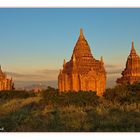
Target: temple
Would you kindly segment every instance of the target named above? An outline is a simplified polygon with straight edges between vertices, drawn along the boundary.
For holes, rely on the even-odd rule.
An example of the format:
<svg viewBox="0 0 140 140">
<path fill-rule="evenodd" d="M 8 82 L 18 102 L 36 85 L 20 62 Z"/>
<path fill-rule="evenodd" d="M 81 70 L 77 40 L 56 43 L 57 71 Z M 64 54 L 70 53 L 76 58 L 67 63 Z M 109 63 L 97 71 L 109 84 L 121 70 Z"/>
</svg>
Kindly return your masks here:
<svg viewBox="0 0 140 140">
<path fill-rule="evenodd" d="M 119 84 L 125 84 L 127 83 L 132 84 L 136 82 L 140 82 L 140 57 L 138 56 L 134 47 L 134 42 L 132 42 L 132 45 L 130 53 L 127 59 L 126 66 L 124 70 L 123 72 L 122 70 L 122 77 L 117 79 L 116 83 L 117 82 Z"/>
<path fill-rule="evenodd" d="M 80 34 L 77 42 L 74 48 L 73 53 L 69 62 L 66 62 L 65 58 L 63 64 L 63 69 L 61 70 L 60 68 L 60 72 L 58 76 L 58 86 L 59 92 L 76 91 L 94 91 L 96 92 L 98 96 L 102 96 L 104 93 L 106 86 L 106 74 L 103 60 L 102 56 L 100 60 L 97 60 L 92 56 L 90 48 L 84 36 L 83 31 L 84 30 L 80 29 Z"/>
<path fill-rule="evenodd" d="M 12 77 L 11 79 L 8 79 L 6 74 L 4 72 L 3 73 L 0 65 L 0 67 L 0 91 L 5 90 L 10 90 L 14 89 L 14 85 L 12 81 Z"/>
</svg>

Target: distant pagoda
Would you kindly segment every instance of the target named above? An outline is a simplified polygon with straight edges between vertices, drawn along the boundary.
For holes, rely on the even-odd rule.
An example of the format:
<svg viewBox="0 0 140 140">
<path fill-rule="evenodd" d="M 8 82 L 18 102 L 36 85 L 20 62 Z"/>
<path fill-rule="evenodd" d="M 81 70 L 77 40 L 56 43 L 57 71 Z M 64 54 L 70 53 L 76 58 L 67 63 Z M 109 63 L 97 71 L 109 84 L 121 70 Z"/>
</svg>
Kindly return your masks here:
<svg viewBox="0 0 140 140">
<path fill-rule="evenodd" d="M 7 78 L 7 77 L 6 73 L 2 72 L 1 65 L 0 67 L 0 91 L 5 90 L 10 90 L 14 89 L 14 85 L 12 79 L 11 77 L 11 79 Z"/>
<path fill-rule="evenodd" d="M 101 60 L 97 60 L 92 56 L 90 48 L 87 41 L 86 40 L 83 33 L 83 31 L 81 28 L 80 33 L 80 34 L 77 42 L 74 48 L 73 53 L 71 57 L 71 59 L 68 63 L 64 58 L 63 68 L 60 72 L 58 78 L 58 88 L 60 92 L 69 91 L 94 91 L 98 93 L 96 94 L 100 96 L 104 93 L 106 85 L 106 74 L 104 66 L 103 58 L 101 56 Z"/>
<path fill-rule="evenodd" d="M 124 71 L 122 71 L 122 77 L 117 79 L 117 81 L 115 81 L 119 84 L 123 84 L 126 83 L 133 84 L 135 82 L 140 82 L 140 57 L 138 56 L 134 47 L 134 42 L 132 42 L 132 47 L 129 55 L 127 59 L 126 65 L 126 69 L 125 67 Z"/>
</svg>

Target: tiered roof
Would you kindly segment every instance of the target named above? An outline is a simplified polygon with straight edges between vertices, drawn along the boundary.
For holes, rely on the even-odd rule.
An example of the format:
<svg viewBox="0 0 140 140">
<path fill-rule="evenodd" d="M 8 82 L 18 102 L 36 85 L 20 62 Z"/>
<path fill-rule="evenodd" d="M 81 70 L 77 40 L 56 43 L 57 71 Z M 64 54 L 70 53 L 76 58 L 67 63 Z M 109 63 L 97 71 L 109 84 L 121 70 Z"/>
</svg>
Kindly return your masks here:
<svg viewBox="0 0 140 140">
<path fill-rule="evenodd" d="M 126 66 L 123 72 L 122 73 L 122 77 L 117 79 L 117 83 L 131 83 L 139 81 L 140 83 L 140 57 L 138 56 L 134 46 L 134 42 L 132 42 L 132 45 L 130 53 L 127 59 Z"/>
<path fill-rule="evenodd" d="M 96 60 L 92 55 L 89 45 L 84 36 L 83 29 L 80 29 L 80 34 L 73 51 L 73 53 L 70 61 L 66 63 L 66 62 L 65 60 L 63 72 L 64 70 L 66 73 L 70 73 L 74 71 L 78 72 L 80 74 L 84 74 L 88 73 L 91 69 L 95 69 L 93 70 L 100 72 L 105 72 L 103 65 L 103 58 L 100 59 L 102 60 Z"/>
</svg>

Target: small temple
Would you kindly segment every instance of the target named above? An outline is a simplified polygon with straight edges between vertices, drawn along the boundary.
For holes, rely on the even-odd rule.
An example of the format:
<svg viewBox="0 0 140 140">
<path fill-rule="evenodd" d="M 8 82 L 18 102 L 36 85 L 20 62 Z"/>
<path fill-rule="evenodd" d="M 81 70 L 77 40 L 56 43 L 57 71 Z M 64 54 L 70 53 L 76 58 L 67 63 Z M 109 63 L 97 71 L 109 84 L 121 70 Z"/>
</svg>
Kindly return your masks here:
<svg viewBox="0 0 140 140">
<path fill-rule="evenodd" d="M 7 78 L 7 77 L 6 73 L 3 72 L 1 68 L 1 65 L 0 68 L 0 91 L 5 90 L 10 90 L 14 89 L 14 85 L 12 79 L 11 77 L 11 79 Z"/>
<path fill-rule="evenodd" d="M 89 45 L 84 36 L 83 29 L 80 29 L 80 34 L 77 42 L 74 48 L 73 53 L 71 57 L 70 61 L 66 62 L 65 58 L 63 64 L 63 69 L 60 69 L 60 72 L 58 76 L 58 86 L 59 92 L 76 91 L 94 91 L 96 92 L 98 96 L 102 96 L 104 93 L 106 86 L 106 74 L 103 60 L 102 56 L 100 60 L 96 60 L 92 55 Z"/>
<path fill-rule="evenodd" d="M 119 84 L 128 84 L 126 83 L 132 84 L 136 82 L 140 82 L 140 57 L 138 56 L 134 47 L 134 42 L 132 42 L 132 45 L 130 53 L 127 59 L 126 66 L 124 70 L 121 74 L 122 74 L 122 77 L 117 79 L 117 81 L 115 81 Z"/>
</svg>

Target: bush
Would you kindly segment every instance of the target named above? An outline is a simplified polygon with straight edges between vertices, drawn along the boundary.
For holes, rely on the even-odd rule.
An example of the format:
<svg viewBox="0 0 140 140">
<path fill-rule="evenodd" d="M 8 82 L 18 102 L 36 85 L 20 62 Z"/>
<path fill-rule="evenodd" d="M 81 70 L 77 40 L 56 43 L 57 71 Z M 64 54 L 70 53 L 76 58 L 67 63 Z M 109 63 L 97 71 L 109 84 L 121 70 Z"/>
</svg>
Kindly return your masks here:
<svg viewBox="0 0 140 140">
<path fill-rule="evenodd" d="M 17 98 L 25 98 L 32 97 L 36 96 L 35 93 L 26 91 L 19 91 L 13 90 L 11 91 L 0 91 L 0 100 L 9 100 Z"/>
<path fill-rule="evenodd" d="M 102 97 L 98 97 L 95 92 L 85 92 L 81 91 L 77 92 L 65 92 L 60 94 L 57 89 L 52 88 L 48 86 L 48 89 L 41 92 L 36 96 L 33 92 L 19 91 L 4 91 L 0 92 L 0 97 L 2 102 L 0 104 L 0 111 L 6 113 L 0 113 L 0 127 L 4 127 L 5 131 L 16 132 L 14 131 L 21 132 L 139 132 L 140 130 L 140 106 L 139 108 L 140 102 L 140 90 L 139 92 L 140 84 L 136 83 L 132 85 L 125 85 L 117 86 L 114 88 L 106 90 L 106 94 Z"/>
<path fill-rule="evenodd" d="M 75 92 L 77 93 L 73 92 L 63 93 L 59 94 L 57 91 L 53 90 L 52 90 L 48 92 L 48 90 L 43 92 L 42 93 L 42 98 L 43 96 L 42 102 L 46 103 L 47 104 L 57 105 L 64 106 L 69 105 L 67 106 L 72 105 L 77 105 L 82 106 L 91 105 L 96 106 L 98 103 L 98 98 L 100 97 L 96 96 L 97 95 L 93 92 L 94 93 L 88 92 Z"/>
</svg>

